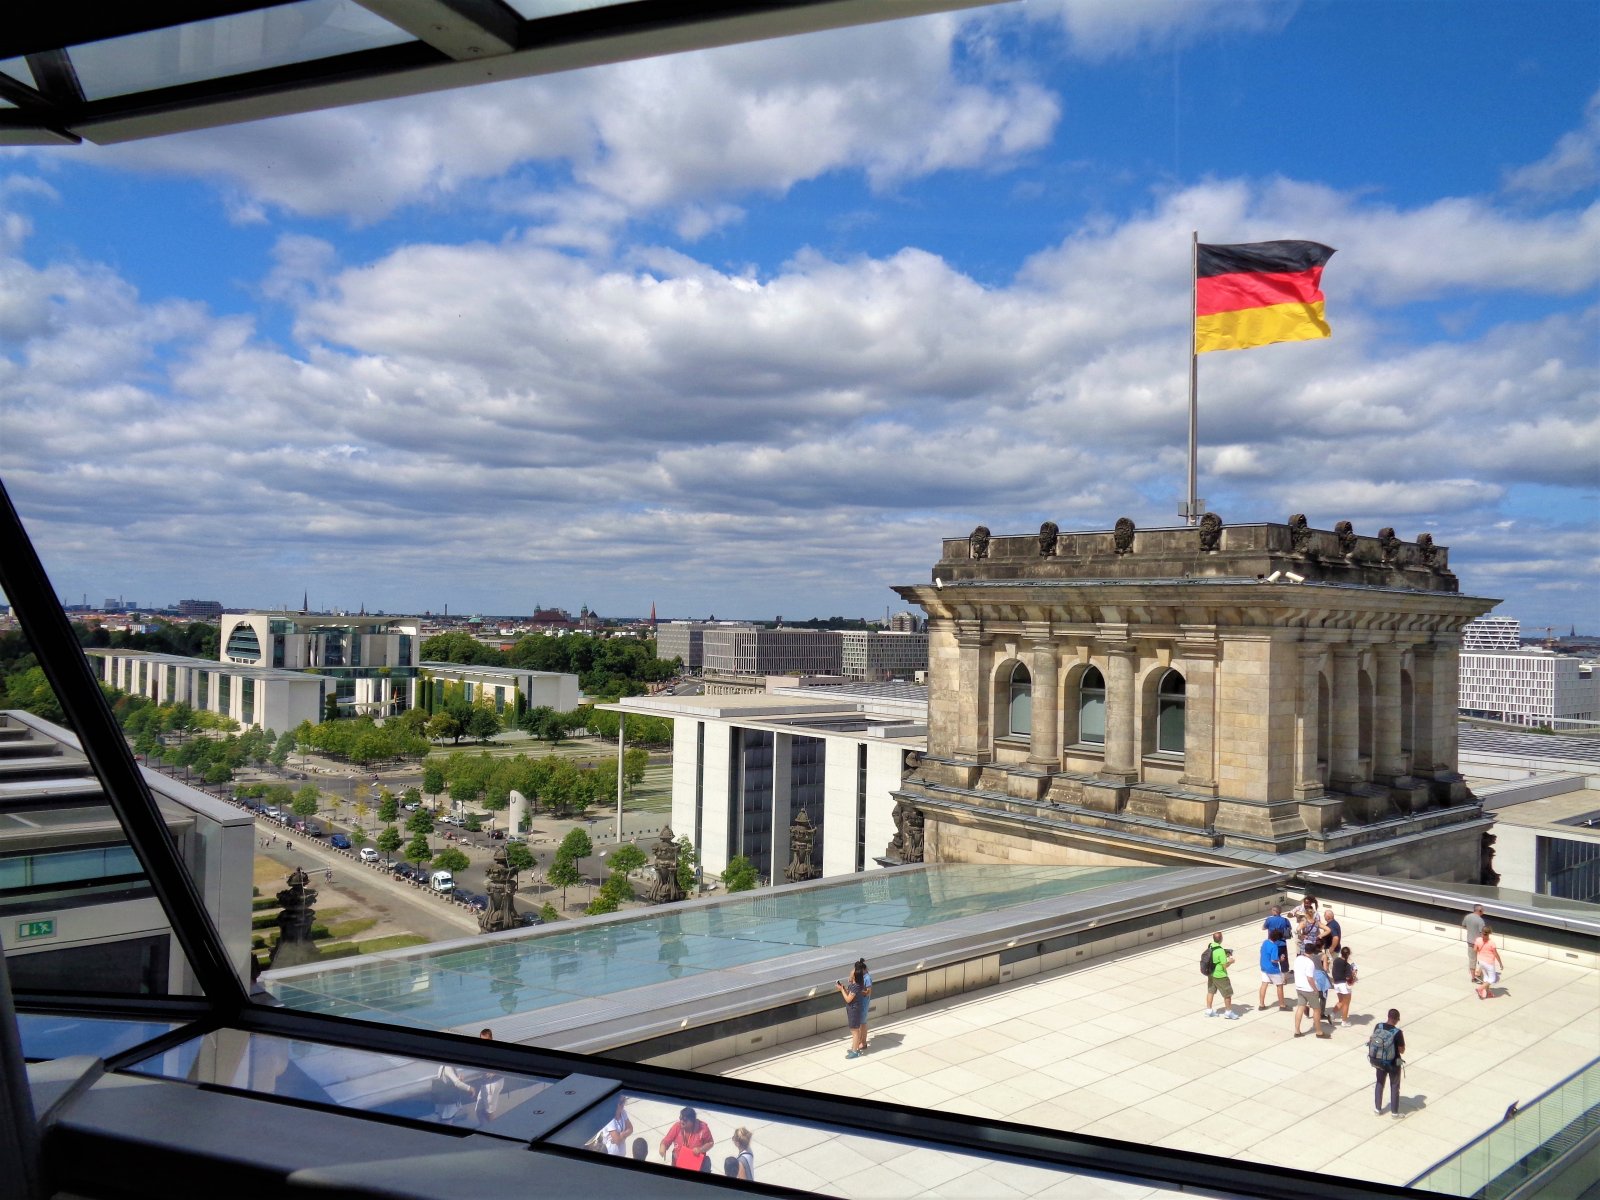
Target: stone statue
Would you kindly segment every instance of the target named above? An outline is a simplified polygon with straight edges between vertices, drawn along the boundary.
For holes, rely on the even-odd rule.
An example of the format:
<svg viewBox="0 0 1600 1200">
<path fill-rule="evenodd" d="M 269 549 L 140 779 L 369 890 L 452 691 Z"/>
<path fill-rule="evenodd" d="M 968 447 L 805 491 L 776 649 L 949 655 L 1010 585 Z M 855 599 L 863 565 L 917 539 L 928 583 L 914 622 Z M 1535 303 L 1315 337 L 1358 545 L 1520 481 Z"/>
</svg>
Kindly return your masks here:
<svg viewBox="0 0 1600 1200">
<path fill-rule="evenodd" d="M 904 771 L 908 773 L 915 771 L 920 767 L 923 761 L 924 757 L 923 753 L 915 750 L 909 750 L 904 753 Z"/>
<path fill-rule="evenodd" d="M 1498 886 L 1501 877 L 1494 867 L 1494 860 L 1496 837 L 1493 833 L 1485 831 L 1482 836 L 1480 847 L 1480 877 L 1478 881 L 1483 886 Z"/>
<path fill-rule="evenodd" d="M 815 829 L 803 807 L 794 819 L 790 827 L 791 861 L 785 872 L 785 877 L 791 884 L 819 877 L 820 873 L 813 860 Z"/>
<path fill-rule="evenodd" d="M 1357 543 L 1357 536 L 1354 531 L 1352 523 L 1347 520 L 1341 520 L 1335 524 L 1334 530 L 1338 543 L 1340 551 L 1347 559 L 1353 556 Z"/>
<path fill-rule="evenodd" d="M 314 921 L 317 892 L 308 886 L 310 881 L 306 872 L 298 866 L 286 879 L 287 887 L 277 893 L 276 897 L 281 908 L 277 921 L 280 931 L 279 939 L 271 954 L 269 965 L 273 967 L 288 967 L 313 961 L 320 956 L 312 940 L 311 931 Z"/>
<path fill-rule="evenodd" d="M 655 876 L 647 890 L 647 901 L 657 904 L 670 903 L 683 900 L 685 895 L 678 878 L 679 849 L 670 825 L 664 825 L 651 851 Z"/>
<path fill-rule="evenodd" d="M 1379 530 L 1378 538 L 1382 560 L 1385 564 L 1392 564 L 1396 562 L 1401 546 L 1400 540 L 1396 535 L 1393 527 L 1385 527 Z"/>
<path fill-rule="evenodd" d="M 1219 548 L 1223 524 L 1222 518 L 1214 512 L 1207 512 L 1201 516 L 1198 527 L 1200 547 L 1203 552 L 1212 553 L 1216 552 Z"/>
<path fill-rule="evenodd" d="M 1289 519 L 1288 524 L 1290 532 L 1292 553 L 1299 557 L 1305 557 L 1309 552 L 1313 532 L 1309 526 L 1306 516 L 1302 513 L 1292 514 Z"/>
<path fill-rule="evenodd" d="M 1041 524 L 1038 536 L 1039 544 L 1039 552 L 1042 557 L 1049 557 L 1055 555 L 1059 537 L 1059 527 L 1053 521 L 1046 521 Z"/>
<path fill-rule="evenodd" d="M 991 534 L 987 526 L 978 525 L 969 536 L 970 557 L 974 560 L 979 560 L 987 558 Z"/>
<path fill-rule="evenodd" d="M 1115 523 L 1113 533 L 1115 552 L 1120 555 L 1130 553 L 1133 548 L 1135 529 L 1135 523 L 1128 517 L 1119 517 Z"/>
<path fill-rule="evenodd" d="M 1420 559 L 1425 567 L 1432 569 L 1438 566 L 1439 553 L 1430 532 L 1422 532 L 1417 535 L 1416 542 Z"/>
<path fill-rule="evenodd" d="M 893 813 L 896 832 L 886 849 L 885 857 L 900 864 L 923 862 L 923 817 L 919 810 L 903 800 L 897 800 Z"/>
<path fill-rule="evenodd" d="M 478 917 L 479 929 L 485 933 L 502 931 L 520 927 L 521 920 L 514 904 L 514 897 L 518 889 L 517 872 L 509 866 L 508 848 L 503 844 L 496 849 L 487 877 L 488 906 Z"/>
</svg>

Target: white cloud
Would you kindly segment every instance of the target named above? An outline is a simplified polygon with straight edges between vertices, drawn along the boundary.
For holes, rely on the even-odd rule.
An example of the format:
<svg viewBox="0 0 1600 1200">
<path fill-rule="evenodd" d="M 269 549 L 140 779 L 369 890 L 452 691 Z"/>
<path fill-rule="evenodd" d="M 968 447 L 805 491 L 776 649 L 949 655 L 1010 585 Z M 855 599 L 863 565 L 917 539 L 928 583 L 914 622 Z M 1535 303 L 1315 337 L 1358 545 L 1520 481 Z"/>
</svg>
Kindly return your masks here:
<svg viewBox="0 0 1600 1200">
<path fill-rule="evenodd" d="M 1505 186 L 1510 191 L 1542 198 L 1564 198 L 1592 190 L 1600 180 L 1600 91 L 1587 104 L 1582 126 L 1563 135 L 1545 158 L 1507 172 Z"/>
</svg>

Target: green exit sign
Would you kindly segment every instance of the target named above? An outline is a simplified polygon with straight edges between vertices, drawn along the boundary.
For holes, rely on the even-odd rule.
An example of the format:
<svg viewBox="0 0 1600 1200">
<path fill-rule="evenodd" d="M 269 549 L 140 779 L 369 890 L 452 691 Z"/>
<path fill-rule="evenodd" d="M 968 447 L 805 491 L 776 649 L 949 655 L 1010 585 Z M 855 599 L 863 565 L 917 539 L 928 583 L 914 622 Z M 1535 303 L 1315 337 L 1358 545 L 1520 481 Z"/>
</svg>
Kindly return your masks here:
<svg viewBox="0 0 1600 1200">
<path fill-rule="evenodd" d="M 18 935 L 20 940 L 54 936 L 56 931 L 54 919 L 23 922 L 18 924 Z"/>
</svg>

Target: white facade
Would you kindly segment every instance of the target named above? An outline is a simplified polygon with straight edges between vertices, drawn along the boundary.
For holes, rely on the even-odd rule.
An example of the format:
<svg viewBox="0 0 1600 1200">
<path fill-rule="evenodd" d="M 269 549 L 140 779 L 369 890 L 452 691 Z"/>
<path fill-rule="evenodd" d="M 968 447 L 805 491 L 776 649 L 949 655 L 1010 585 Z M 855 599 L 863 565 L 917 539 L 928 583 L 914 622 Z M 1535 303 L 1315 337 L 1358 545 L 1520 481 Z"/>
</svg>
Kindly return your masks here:
<svg viewBox="0 0 1600 1200">
<path fill-rule="evenodd" d="M 253 611 L 223 614 L 220 624 L 220 658 L 224 664 L 296 671 L 313 671 L 335 679 L 334 692 L 342 711 L 378 716 L 389 715 L 415 705 L 414 682 L 421 640 L 420 618 L 313 614 L 282 611 Z"/>
<path fill-rule="evenodd" d="M 325 693 L 334 687 L 334 681 L 319 675 L 293 671 L 232 666 L 210 660 L 138 651 L 92 649 L 85 651 L 100 680 L 128 694 L 144 696 L 160 704 L 186 703 L 196 710 L 225 715 L 245 727 L 257 726 L 280 733 L 296 728 L 302 721 L 320 722 L 324 715 Z"/>
<path fill-rule="evenodd" d="M 1462 631 L 1462 652 L 1516 651 L 1521 649 L 1520 622 L 1515 618 L 1503 616 L 1487 615 L 1464 624 Z"/>
<path fill-rule="evenodd" d="M 842 646 L 838 631 L 816 630 L 776 629 L 754 626 L 708 626 L 703 633 L 703 671 L 710 673 L 766 676 L 783 674 L 836 675 L 841 674 Z"/>
<path fill-rule="evenodd" d="M 1548 725 L 1558 721 L 1595 721 L 1600 718 L 1600 680 L 1590 664 L 1575 657 L 1559 655 L 1538 648 L 1484 652 L 1461 651 L 1459 711 L 1466 715 L 1531 726 Z"/>
<path fill-rule="evenodd" d="M 577 675 L 508 667 L 426 662 L 419 665 L 420 694 L 418 701 L 433 712 L 440 705 L 438 688 L 446 684 L 460 687 L 466 700 L 473 704 L 488 702 L 499 715 L 518 712 L 517 697 L 522 696 L 522 708 L 548 707 L 560 712 L 570 712 L 581 703 L 582 698 Z"/>
<path fill-rule="evenodd" d="M 847 685 L 836 688 L 808 688 L 785 694 L 743 696 L 633 697 L 604 708 L 674 720 L 672 829 L 694 841 L 707 875 L 719 874 L 735 854 L 750 857 L 765 881 L 782 882 L 791 858 L 788 827 L 801 807 L 820 832 L 814 859 L 825 878 L 873 868 L 893 835 L 893 795 L 904 775 L 906 754 L 926 748 L 925 699 L 913 704 L 900 688 L 887 703 L 877 703 L 869 688 Z"/>
<path fill-rule="evenodd" d="M 928 636 L 925 632 L 905 631 L 841 631 L 842 665 L 841 673 L 848 678 L 872 682 L 896 678 L 910 678 L 918 672 L 926 672 L 928 665 Z"/>
</svg>

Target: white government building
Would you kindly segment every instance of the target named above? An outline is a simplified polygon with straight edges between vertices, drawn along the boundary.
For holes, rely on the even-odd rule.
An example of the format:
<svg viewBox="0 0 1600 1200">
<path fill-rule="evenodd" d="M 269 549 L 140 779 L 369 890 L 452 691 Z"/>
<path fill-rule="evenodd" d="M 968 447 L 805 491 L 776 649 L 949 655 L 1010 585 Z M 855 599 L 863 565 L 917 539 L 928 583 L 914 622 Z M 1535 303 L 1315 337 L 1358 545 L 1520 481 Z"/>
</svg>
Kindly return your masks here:
<svg viewBox="0 0 1600 1200">
<path fill-rule="evenodd" d="M 1508 617 L 1484 617 L 1464 625 L 1461 655 L 1459 708 L 1463 715 L 1529 726 L 1552 726 L 1559 722 L 1595 722 L 1600 719 L 1600 679 L 1590 662 L 1540 648 L 1521 645 L 1519 621 Z"/>
<path fill-rule="evenodd" d="M 325 694 L 334 687 L 333 679 L 300 671 L 237 666 L 211 660 L 142 651 L 95 649 L 85 651 L 100 681 L 127 693 L 146 697 L 160 704 L 186 703 L 196 710 L 226 715 L 243 727 L 258 726 L 281 733 L 296 727 L 304 720 L 316 724 L 324 718 Z"/>
</svg>

